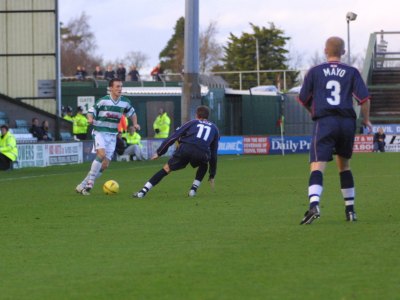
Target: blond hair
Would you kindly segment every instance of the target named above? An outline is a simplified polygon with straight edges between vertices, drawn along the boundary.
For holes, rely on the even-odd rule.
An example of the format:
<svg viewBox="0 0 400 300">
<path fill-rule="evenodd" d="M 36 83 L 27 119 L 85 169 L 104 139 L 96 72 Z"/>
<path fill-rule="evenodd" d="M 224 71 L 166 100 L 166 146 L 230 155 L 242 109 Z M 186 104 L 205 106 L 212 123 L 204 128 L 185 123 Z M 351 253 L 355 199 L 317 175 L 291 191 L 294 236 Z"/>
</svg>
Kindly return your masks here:
<svg viewBox="0 0 400 300">
<path fill-rule="evenodd" d="M 345 52 L 344 46 L 345 46 L 343 39 L 334 36 L 327 39 L 325 46 L 325 54 L 329 57 L 341 57 Z"/>
</svg>

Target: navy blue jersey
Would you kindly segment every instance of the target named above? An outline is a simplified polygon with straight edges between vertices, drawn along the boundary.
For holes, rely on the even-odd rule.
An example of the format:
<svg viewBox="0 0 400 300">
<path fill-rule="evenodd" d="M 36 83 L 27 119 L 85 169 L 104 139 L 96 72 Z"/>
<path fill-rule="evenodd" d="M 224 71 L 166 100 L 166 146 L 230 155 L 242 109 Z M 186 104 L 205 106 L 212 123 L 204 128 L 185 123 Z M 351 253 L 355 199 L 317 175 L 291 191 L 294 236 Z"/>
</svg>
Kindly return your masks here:
<svg viewBox="0 0 400 300">
<path fill-rule="evenodd" d="M 160 156 L 167 152 L 167 148 L 171 145 L 176 141 L 183 144 L 190 144 L 195 146 L 209 155 L 213 159 L 215 159 L 217 155 L 219 137 L 219 133 L 218 129 L 215 124 L 207 120 L 200 120 L 196 119 L 188 122 L 183 125 L 176 130 L 170 137 L 163 141 L 163 142 L 157 150 L 157 154 Z"/>
<path fill-rule="evenodd" d="M 311 110 L 313 120 L 326 116 L 332 116 L 336 115 L 346 117 L 356 118 L 356 114 L 353 105 L 353 96 L 360 105 L 369 99 L 369 95 L 368 90 L 358 70 L 351 66 L 342 63 L 337 60 L 332 62 L 326 62 L 310 69 L 305 78 L 298 99 L 303 105 L 309 107 Z"/>
</svg>

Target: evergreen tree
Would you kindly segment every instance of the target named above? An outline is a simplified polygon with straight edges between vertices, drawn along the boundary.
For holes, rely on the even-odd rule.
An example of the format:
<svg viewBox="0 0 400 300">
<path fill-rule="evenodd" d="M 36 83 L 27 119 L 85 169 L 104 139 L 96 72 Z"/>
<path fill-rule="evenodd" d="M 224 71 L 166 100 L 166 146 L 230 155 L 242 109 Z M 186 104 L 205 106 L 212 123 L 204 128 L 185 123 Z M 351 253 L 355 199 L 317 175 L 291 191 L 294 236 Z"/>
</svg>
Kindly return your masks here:
<svg viewBox="0 0 400 300">
<path fill-rule="evenodd" d="M 167 70 L 173 73 L 182 73 L 184 66 L 184 33 L 185 21 L 184 16 L 178 19 L 174 28 L 174 33 L 168 42 L 165 48 L 160 52 L 159 57 L 161 61 L 161 65 L 162 69 Z M 199 34 L 199 64 L 200 72 L 207 72 L 220 62 L 222 54 L 222 47 L 216 42 L 217 26 L 216 22 L 211 21 L 205 30 L 201 31 Z"/>
<path fill-rule="evenodd" d="M 178 19 L 174 28 L 174 33 L 170 39 L 167 43 L 166 47 L 160 52 L 159 57 L 161 61 L 161 65 L 162 69 L 170 71 L 174 73 L 179 73 L 183 70 L 184 54 L 184 31 L 185 23 L 184 16 Z"/>
<path fill-rule="evenodd" d="M 290 38 L 285 36 L 283 31 L 277 28 L 271 22 L 269 28 L 264 27 L 260 27 L 250 23 L 253 33 L 243 33 L 239 38 L 231 33 L 226 47 L 224 47 L 225 53 L 223 60 L 223 71 L 253 71 L 257 70 L 257 50 L 259 55 L 259 70 L 288 70 L 288 60 L 287 56 L 288 52 L 285 48 L 287 42 Z M 260 73 L 260 85 L 275 85 L 283 87 L 283 75 L 280 71 L 276 73 Z M 248 89 L 257 85 L 257 73 L 243 74 L 242 79 L 242 89 Z M 239 88 L 239 75 L 234 75 L 227 79 L 231 87 L 235 88 Z M 297 72 L 287 72 L 286 79 L 288 86 L 293 85 L 297 76 Z M 258 50 L 257 47 L 257 40 L 258 42 Z"/>
</svg>

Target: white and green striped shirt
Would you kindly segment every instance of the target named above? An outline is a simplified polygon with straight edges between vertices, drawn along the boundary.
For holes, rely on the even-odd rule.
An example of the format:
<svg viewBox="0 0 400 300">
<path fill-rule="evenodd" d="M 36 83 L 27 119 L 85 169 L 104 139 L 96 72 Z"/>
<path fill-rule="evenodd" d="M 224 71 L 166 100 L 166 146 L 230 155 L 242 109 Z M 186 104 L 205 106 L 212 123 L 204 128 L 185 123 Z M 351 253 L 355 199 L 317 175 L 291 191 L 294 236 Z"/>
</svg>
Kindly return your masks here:
<svg viewBox="0 0 400 300">
<path fill-rule="evenodd" d="M 125 97 L 121 96 L 117 100 L 113 100 L 110 95 L 106 95 L 96 101 L 94 106 L 88 110 L 88 113 L 92 114 L 94 119 L 93 125 L 95 130 L 99 132 L 105 132 L 114 134 L 118 134 L 118 125 L 125 109 L 127 111 L 126 115 L 128 118 L 135 114 L 135 111 L 131 104 L 129 99 Z"/>
</svg>

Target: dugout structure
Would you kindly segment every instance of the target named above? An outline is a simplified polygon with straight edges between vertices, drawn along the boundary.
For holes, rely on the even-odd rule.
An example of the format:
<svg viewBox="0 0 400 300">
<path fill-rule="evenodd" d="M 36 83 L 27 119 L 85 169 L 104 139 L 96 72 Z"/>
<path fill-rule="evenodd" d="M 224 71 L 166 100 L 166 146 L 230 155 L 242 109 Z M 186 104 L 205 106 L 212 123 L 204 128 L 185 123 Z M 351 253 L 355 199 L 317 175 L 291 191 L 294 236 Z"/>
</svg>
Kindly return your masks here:
<svg viewBox="0 0 400 300">
<path fill-rule="evenodd" d="M 211 111 L 210 119 L 218 126 L 222 135 L 280 135 L 281 130 L 279 121 L 284 113 L 285 115 L 284 129 L 286 134 L 310 134 L 311 120 L 307 112 L 295 99 L 296 95 L 282 94 L 252 94 L 248 91 L 233 90 L 221 87 L 208 87 L 202 86 L 201 96 L 201 103 L 210 107 Z M 130 99 L 137 112 L 139 122 L 142 128 L 140 133 L 143 138 L 154 136 L 152 125 L 160 107 L 165 108 L 171 119 L 171 132 L 181 124 L 181 82 L 169 82 L 168 86 L 158 86 L 153 82 L 148 86 L 140 86 L 136 83 L 124 82 L 123 94 Z M 64 107 L 71 106 L 75 112 L 77 106 L 82 106 L 88 109 L 93 104 L 95 100 L 107 94 L 107 82 L 97 81 L 62 81 L 62 103 Z"/>
</svg>

